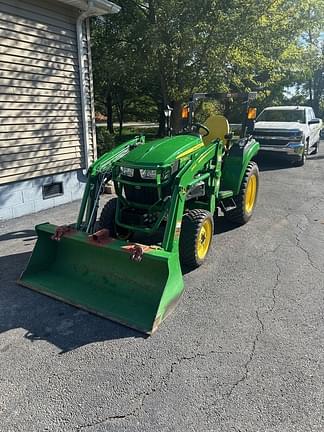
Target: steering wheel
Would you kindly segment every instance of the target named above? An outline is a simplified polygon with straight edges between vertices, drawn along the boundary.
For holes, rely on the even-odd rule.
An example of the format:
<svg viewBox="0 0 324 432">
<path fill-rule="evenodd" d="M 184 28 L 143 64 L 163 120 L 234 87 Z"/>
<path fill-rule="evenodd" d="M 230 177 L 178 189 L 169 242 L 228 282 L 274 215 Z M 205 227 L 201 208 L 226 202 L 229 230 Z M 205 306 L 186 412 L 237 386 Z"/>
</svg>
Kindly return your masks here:
<svg viewBox="0 0 324 432">
<path fill-rule="evenodd" d="M 206 132 L 203 136 L 204 137 L 208 136 L 210 132 L 208 128 L 204 125 L 199 123 L 196 123 L 193 125 L 198 133 L 199 133 L 199 130 L 202 129 Z"/>
</svg>

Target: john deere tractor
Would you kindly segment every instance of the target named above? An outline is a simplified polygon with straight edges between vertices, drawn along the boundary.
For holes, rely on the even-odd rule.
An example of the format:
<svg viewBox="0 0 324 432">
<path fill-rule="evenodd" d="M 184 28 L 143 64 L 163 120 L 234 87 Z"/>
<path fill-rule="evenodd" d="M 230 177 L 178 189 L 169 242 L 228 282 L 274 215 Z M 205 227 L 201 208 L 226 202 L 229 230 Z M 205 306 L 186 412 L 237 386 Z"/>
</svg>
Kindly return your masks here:
<svg viewBox="0 0 324 432">
<path fill-rule="evenodd" d="M 253 160 L 259 149 L 259 145 L 248 133 L 256 111 L 250 107 L 251 95 L 225 95 L 201 93 L 194 94 L 188 106 L 183 108 L 183 131 L 173 136 L 169 129 L 169 136 L 147 143 L 144 136 L 137 137 L 103 155 L 90 168 L 77 222 L 73 225 L 58 227 L 47 223 L 36 226 L 38 239 L 29 263 L 20 280 L 22 285 L 147 333 L 152 334 L 175 306 L 183 291 L 182 268 L 194 269 L 204 263 L 213 239 L 215 214 L 220 208 L 227 219 L 238 225 L 245 224 L 252 217 L 258 193 L 259 173 L 257 165 Z M 194 114 L 198 102 L 202 99 L 243 96 L 244 116 L 239 137 L 230 132 L 228 121 L 222 116 L 212 116 L 203 124 L 195 123 Z M 107 202 L 98 218 L 99 203 L 105 183 L 112 178 L 117 196 Z"/>
</svg>

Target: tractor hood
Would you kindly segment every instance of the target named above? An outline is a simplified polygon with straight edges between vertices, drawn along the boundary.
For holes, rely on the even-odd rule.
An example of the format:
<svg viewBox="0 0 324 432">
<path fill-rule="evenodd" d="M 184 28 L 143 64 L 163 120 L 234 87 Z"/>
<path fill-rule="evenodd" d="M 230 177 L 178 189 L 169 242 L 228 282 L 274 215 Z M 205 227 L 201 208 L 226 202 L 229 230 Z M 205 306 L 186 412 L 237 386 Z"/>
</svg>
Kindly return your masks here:
<svg viewBox="0 0 324 432">
<path fill-rule="evenodd" d="M 201 138 L 202 137 L 190 135 L 178 135 L 173 137 L 167 137 L 162 139 L 158 139 L 141 145 L 129 153 L 119 161 L 119 165 L 135 166 L 155 166 L 153 167 L 171 165 L 175 160 L 184 158 L 199 150 L 204 145 Z"/>
</svg>

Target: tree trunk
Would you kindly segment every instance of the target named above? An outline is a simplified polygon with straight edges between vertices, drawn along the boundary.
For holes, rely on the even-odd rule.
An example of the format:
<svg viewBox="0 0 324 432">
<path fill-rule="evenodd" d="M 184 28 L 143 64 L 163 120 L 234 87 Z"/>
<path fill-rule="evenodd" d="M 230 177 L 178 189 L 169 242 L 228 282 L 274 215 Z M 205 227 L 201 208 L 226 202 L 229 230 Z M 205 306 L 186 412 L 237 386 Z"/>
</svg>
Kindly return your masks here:
<svg viewBox="0 0 324 432">
<path fill-rule="evenodd" d="M 124 116 L 123 109 L 122 107 L 120 114 L 119 123 L 119 135 L 121 138 L 123 126 L 123 120 Z"/>
<path fill-rule="evenodd" d="M 122 133 L 124 118 L 124 101 L 121 97 L 118 101 L 117 106 L 118 117 L 119 123 L 119 137 L 121 137 Z"/>
<path fill-rule="evenodd" d="M 172 105 L 173 109 L 171 120 L 171 125 L 173 133 L 179 133 L 182 129 L 182 119 L 181 117 L 182 105 L 181 101 L 177 100 L 178 101 L 173 101 Z"/>
<path fill-rule="evenodd" d="M 162 137 L 165 136 L 166 132 L 166 128 L 165 125 L 166 121 L 164 113 L 164 109 L 163 102 L 161 105 L 161 102 L 158 106 L 159 112 L 159 120 L 158 137 Z"/>
<path fill-rule="evenodd" d="M 108 93 L 106 99 L 106 105 L 107 123 L 107 130 L 110 132 L 108 133 L 114 134 L 113 121 L 113 113 L 112 98 L 111 93 Z"/>
<path fill-rule="evenodd" d="M 313 107 L 316 117 L 321 117 L 322 115 L 320 108 L 320 102 L 322 97 L 324 85 L 324 75 L 323 77 L 324 72 L 320 69 L 316 71 L 315 72 L 313 82 Z"/>
<path fill-rule="evenodd" d="M 309 79 L 309 98 L 310 104 L 313 108 L 313 92 L 312 87 L 313 89 L 312 80 L 313 79 Z"/>
</svg>

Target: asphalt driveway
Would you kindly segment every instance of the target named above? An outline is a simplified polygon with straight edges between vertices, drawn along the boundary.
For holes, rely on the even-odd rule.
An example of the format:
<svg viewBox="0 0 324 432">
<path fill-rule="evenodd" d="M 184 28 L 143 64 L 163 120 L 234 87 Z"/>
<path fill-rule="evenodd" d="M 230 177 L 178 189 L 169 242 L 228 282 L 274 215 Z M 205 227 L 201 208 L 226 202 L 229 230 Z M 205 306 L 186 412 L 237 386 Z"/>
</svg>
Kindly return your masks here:
<svg viewBox="0 0 324 432">
<path fill-rule="evenodd" d="M 254 217 L 246 226 L 236 229 L 220 218 L 212 249 L 206 265 L 184 276 L 186 291 L 177 309 L 153 337 L 147 338 L 136 332 L 18 286 L 15 281 L 25 266 L 35 241 L 33 225 L 46 221 L 60 224 L 74 221 L 78 203 L 72 204 L 0 224 L 0 432 L 21 431 L 146 432 L 159 431 L 315 432 L 324 430 L 324 365 L 323 361 L 324 323 L 324 142 L 320 154 L 309 159 L 305 167 L 291 168 L 284 164 L 263 163 L 259 199 Z"/>
</svg>

